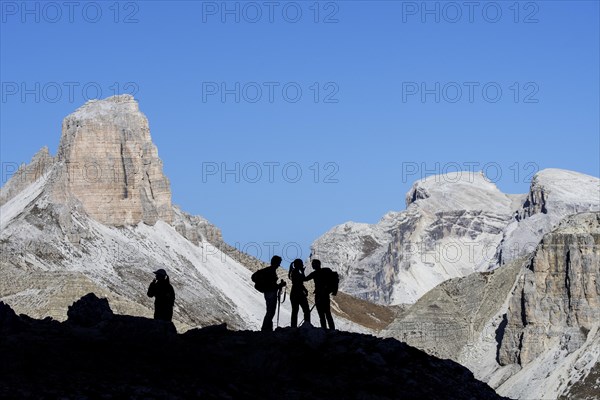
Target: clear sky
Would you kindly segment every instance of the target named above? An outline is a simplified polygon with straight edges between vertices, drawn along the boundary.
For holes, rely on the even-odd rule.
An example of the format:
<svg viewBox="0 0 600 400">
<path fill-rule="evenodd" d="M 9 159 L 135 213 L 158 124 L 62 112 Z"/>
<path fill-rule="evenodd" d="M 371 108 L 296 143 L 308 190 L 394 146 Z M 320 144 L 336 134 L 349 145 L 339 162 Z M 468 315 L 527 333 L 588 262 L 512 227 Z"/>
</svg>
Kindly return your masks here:
<svg viewBox="0 0 600 400">
<path fill-rule="evenodd" d="M 321 1 L 194 2 L 190 1 L 26 2 L 1 1 L 0 67 L 2 87 L 0 126 L 3 185 L 8 164 L 26 162 L 45 144 L 56 154 L 62 119 L 90 98 L 132 92 L 150 121 L 151 133 L 171 183 L 174 202 L 190 213 L 203 215 L 222 229 L 226 241 L 266 260 L 272 248 L 286 258 L 308 257 L 310 243 L 330 228 L 347 220 L 374 223 L 387 211 L 405 209 L 405 194 L 414 180 L 429 174 L 462 169 L 482 169 L 505 193 L 527 192 L 532 173 L 543 168 L 564 168 L 596 176 L 600 174 L 599 77 L 599 2 L 591 1 L 486 2 Z"/>
</svg>

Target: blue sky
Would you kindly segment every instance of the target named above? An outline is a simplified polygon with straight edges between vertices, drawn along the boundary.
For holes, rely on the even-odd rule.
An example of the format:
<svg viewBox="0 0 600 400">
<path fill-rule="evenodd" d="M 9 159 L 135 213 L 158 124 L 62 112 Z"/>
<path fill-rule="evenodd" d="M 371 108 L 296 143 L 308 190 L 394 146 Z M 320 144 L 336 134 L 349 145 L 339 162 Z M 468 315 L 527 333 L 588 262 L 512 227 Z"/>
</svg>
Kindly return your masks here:
<svg viewBox="0 0 600 400">
<path fill-rule="evenodd" d="M 7 164 L 27 161 L 45 144 L 55 154 L 63 118 L 91 97 L 133 92 L 150 122 L 151 133 L 171 182 L 173 201 L 187 211 L 204 216 L 221 228 L 227 241 L 267 260 L 273 247 L 287 258 L 307 257 L 310 243 L 334 225 L 350 220 L 374 223 L 387 211 L 404 209 L 404 196 L 413 181 L 428 174 L 464 168 L 484 169 L 504 192 L 526 192 L 532 172 L 549 167 L 569 169 L 596 176 L 600 174 L 599 77 L 599 5 L 598 1 L 479 2 L 470 9 L 462 2 L 345 1 L 331 2 L 194 2 L 190 1 L 78 2 L 70 9 L 61 2 L 2 2 L 0 64 L 2 88 L 0 127 L 4 184 Z"/>
</svg>

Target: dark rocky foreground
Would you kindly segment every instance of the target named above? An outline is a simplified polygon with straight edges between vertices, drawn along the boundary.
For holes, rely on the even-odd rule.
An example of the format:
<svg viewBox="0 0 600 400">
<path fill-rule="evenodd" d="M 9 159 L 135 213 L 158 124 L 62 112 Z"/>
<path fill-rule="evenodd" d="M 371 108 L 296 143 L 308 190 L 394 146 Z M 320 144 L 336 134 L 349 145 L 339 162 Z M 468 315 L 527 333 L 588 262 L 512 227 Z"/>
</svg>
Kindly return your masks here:
<svg viewBox="0 0 600 400">
<path fill-rule="evenodd" d="M 113 314 L 106 300 L 89 293 L 69 308 L 69 319 L 62 323 L 50 319 L 36 320 L 23 315 L 17 316 L 9 306 L 0 301 L 0 398 L 71 399 L 121 398 L 146 399 L 230 398 L 235 399 L 473 399 L 501 399 L 489 386 L 474 379 L 471 371 L 452 361 L 438 359 L 394 339 L 382 339 L 371 336 L 337 331 L 331 332 L 316 328 L 280 329 L 272 333 L 241 331 L 228 331 L 224 325 L 191 330 L 183 334 L 177 334 L 173 325 L 144 318 Z"/>
</svg>

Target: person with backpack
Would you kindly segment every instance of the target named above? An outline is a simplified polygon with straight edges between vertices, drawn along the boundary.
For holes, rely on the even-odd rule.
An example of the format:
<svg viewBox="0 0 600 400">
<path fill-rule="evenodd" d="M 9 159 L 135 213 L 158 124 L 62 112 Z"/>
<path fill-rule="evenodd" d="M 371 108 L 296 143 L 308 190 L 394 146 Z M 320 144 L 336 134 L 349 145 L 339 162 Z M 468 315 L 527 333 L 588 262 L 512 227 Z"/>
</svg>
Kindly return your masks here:
<svg viewBox="0 0 600 400">
<path fill-rule="evenodd" d="M 295 259 L 290 265 L 288 276 L 292 283 L 292 288 L 290 294 L 290 301 L 292 306 L 291 319 L 291 328 L 297 328 L 297 323 L 299 308 L 302 308 L 304 316 L 304 321 L 310 324 L 310 309 L 307 298 L 308 294 L 308 290 L 304 286 L 305 272 L 304 274 L 305 268 L 302 259 Z"/>
<path fill-rule="evenodd" d="M 251 278 L 255 284 L 255 288 L 264 294 L 266 305 L 266 312 L 261 329 L 261 331 L 273 331 L 273 318 L 276 314 L 279 290 L 286 286 L 286 282 L 282 279 L 278 284 L 277 268 L 281 265 L 282 258 L 276 255 L 272 257 L 270 266 L 267 267 L 255 272 Z"/>
<path fill-rule="evenodd" d="M 322 268 L 320 260 L 313 259 L 311 263 L 313 270 L 305 279 L 305 281 L 314 280 L 315 284 L 315 303 L 322 328 L 334 330 L 335 327 L 330 308 L 330 294 L 336 295 L 340 276 L 329 268 Z"/>
<path fill-rule="evenodd" d="M 168 321 L 172 320 L 175 297 L 175 293 L 168 276 L 165 270 L 161 268 L 154 272 L 155 278 L 151 283 L 148 289 L 147 296 L 155 298 L 155 306 L 154 319 L 159 320 Z"/>
</svg>

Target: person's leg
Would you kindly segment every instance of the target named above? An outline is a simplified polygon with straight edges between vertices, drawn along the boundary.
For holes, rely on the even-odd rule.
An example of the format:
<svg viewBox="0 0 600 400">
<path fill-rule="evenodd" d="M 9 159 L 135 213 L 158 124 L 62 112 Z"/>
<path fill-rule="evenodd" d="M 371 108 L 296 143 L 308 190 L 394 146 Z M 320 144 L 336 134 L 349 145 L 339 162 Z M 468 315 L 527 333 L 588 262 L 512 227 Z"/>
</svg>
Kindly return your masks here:
<svg viewBox="0 0 600 400">
<path fill-rule="evenodd" d="M 330 300 L 329 295 L 327 295 L 325 300 L 324 301 L 324 311 L 328 324 L 328 328 L 332 330 L 336 329 L 335 328 L 335 327 L 330 307 Z"/>
<path fill-rule="evenodd" d="M 300 305 L 297 299 L 290 297 L 291 304 L 292 308 L 291 315 L 291 327 L 296 329 L 297 325 L 297 320 L 299 308 Z"/>
<path fill-rule="evenodd" d="M 310 323 L 311 320 L 310 315 L 310 306 L 309 306 L 307 297 L 303 296 L 300 300 L 300 305 L 303 311 L 304 319 L 304 321 Z"/>
<path fill-rule="evenodd" d="M 320 320 L 321 327 L 327 329 L 327 324 L 325 314 L 325 309 L 322 296 L 315 296 L 315 302 L 317 310 L 318 315 Z"/>
<path fill-rule="evenodd" d="M 272 321 L 274 316 L 275 316 L 277 304 L 277 292 L 266 292 L 264 296 L 266 303 L 266 312 L 261 330 L 264 331 L 273 331 L 273 325 Z"/>
</svg>

